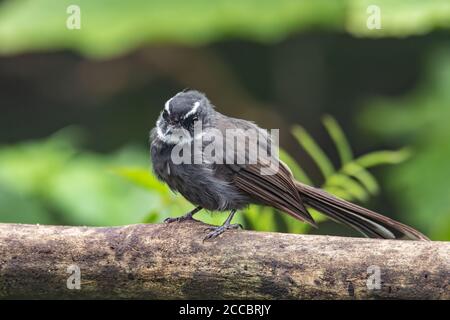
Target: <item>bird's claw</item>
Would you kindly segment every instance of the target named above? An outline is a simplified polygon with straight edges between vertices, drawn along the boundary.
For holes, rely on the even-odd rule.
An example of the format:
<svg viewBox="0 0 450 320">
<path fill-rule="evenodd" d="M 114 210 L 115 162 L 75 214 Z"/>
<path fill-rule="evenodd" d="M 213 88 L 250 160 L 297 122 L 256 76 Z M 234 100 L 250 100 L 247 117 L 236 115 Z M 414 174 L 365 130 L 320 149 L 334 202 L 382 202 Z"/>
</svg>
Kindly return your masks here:
<svg viewBox="0 0 450 320">
<path fill-rule="evenodd" d="M 193 219 L 192 215 L 185 215 L 180 217 L 170 218 L 170 217 L 165 219 L 164 222 L 164 223 L 169 224 L 175 222 L 179 222 L 189 220 L 193 220 Z"/>
<path fill-rule="evenodd" d="M 229 225 L 216 226 L 212 226 L 205 229 L 205 231 L 211 231 L 211 232 L 207 234 L 203 241 L 204 241 L 216 238 L 227 230 L 234 229 L 243 229 L 243 226 L 240 224 L 227 224 Z"/>
</svg>

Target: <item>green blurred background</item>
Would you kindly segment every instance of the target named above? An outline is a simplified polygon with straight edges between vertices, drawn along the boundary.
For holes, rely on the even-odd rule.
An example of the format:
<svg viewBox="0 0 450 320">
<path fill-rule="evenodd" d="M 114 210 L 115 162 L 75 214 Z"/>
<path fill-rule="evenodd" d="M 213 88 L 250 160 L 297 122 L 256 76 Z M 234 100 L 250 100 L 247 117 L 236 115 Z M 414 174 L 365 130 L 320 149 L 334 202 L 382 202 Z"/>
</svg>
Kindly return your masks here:
<svg viewBox="0 0 450 320">
<path fill-rule="evenodd" d="M 435 240 L 450 240 L 450 1 L 367 0 L 243 0 L 239 1 L 221 0 L 127 0 L 7 0 L 0 3 L 0 222 L 82 225 L 116 225 L 145 222 L 161 222 L 165 217 L 181 215 L 192 207 L 180 196 L 174 195 L 150 174 L 148 134 L 166 100 L 181 89 L 192 88 L 205 92 L 222 113 L 253 120 L 263 127 L 281 129 L 282 156 L 299 179 L 376 210 L 417 228 Z M 303 233 L 356 235 L 347 229 L 328 221 L 315 212 L 321 228 L 316 231 L 268 208 L 251 207 L 236 218 L 249 229 Z M 81 29 L 70 30 L 66 26 L 69 5 L 78 5 L 81 13 Z M 377 5 L 381 14 L 381 29 L 368 29 L 367 21 L 371 14 L 370 5 Z M 220 225 L 227 214 L 201 213 L 199 219 Z"/>
</svg>

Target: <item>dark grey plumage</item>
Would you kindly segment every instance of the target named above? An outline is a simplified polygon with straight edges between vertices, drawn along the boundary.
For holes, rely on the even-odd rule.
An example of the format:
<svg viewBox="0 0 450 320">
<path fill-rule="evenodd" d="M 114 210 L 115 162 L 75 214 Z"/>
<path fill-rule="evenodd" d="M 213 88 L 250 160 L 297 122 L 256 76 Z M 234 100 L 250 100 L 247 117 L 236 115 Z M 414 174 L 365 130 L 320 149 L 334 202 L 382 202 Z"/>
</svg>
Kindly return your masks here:
<svg viewBox="0 0 450 320">
<path fill-rule="evenodd" d="M 175 165 L 171 160 L 171 153 L 174 144 L 166 142 L 158 136 L 158 129 L 154 128 L 151 134 L 151 156 L 153 165 L 153 169 L 158 178 L 166 182 L 173 191 L 181 193 L 184 197 L 192 203 L 200 206 L 205 209 L 213 211 L 217 210 L 222 211 L 226 211 L 234 209 L 238 210 L 243 208 L 251 202 L 251 198 L 241 192 L 233 183 L 233 170 L 224 165 L 210 164 L 181 164 Z M 212 106 L 205 96 L 195 91 L 189 91 L 178 94 L 176 100 L 172 102 L 171 107 L 172 112 L 170 116 L 174 118 L 180 118 L 192 109 L 185 108 L 185 105 L 192 106 L 196 101 L 201 101 L 201 104 L 196 115 L 202 122 L 205 127 L 222 127 L 224 118 L 212 108 Z M 163 114 L 158 121 L 170 123 L 170 121 L 164 121 Z M 167 130 L 167 126 L 163 125 L 162 130 Z M 173 120 L 174 125 L 176 126 L 177 120 Z M 193 132 L 191 129 L 190 133 L 192 136 Z"/>
<path fill-rule="evenodd" d="M 347 225 L 369 237 L 382 238 L 396 238 L 405 237 L 413 239 L 428 240 L 424 235 L 410 227 L 379 214 L 346 201 L 332 196 L 322 190 L 296 182 L 287 166 L 280 162 L 278 169 L 270 175 L 262 175 L 260 170 L 267 162 L 272 154 L 270 148 L 270 137 L 254 123 L 245 120 L 228 117 L 216 111 L 210 101 L 200 92 L 193 90 L 179 93 L 167 101 L 164 109 L 151 133 L 151 155 L 154 171 L 158 178 L 167 183 L 172 190 L 180 193 L 197 207 L 183 217 L 167 219 L 167 222 L 179 221 L 190 218 L 202 208 L 213 211 L 232 211 L 223 226 L 213 228 L 206 238 L 213 238 L 228 229 L 239 227 L 230 223 L 236 210 L 242 209 L 251 204 L 268 205 L 285 212 L 300 220 L 316 226 L 305 205 L 315 208 L 336 221 Z M 232 129 L 254 130 L 264 136 L 258 143 L 269 150 L 267 157 L 259 155 L 256 163 L 250 164 L 227 160 L 230 155 L 224 150 L 224 158 L 222 163 L 209 162 L 196 164 L 175 164 L 171 156 L 173 150 L 176 145 L 191 144 L 197 139 L 194 128 L 196 123 L 201 123 L 208 138 L 200 144 L 200 153 L 204 152 L 207 145 L 217 140 L 214 132 L 226 137 L 226 131 Z M 248 157 L 246 146 L 244 155 L 238 152 L 239 148 L 231 156 L 237 158 Z M 190 146 L 192 161 L 195 154 L 194 146 Z"/>
</svg>

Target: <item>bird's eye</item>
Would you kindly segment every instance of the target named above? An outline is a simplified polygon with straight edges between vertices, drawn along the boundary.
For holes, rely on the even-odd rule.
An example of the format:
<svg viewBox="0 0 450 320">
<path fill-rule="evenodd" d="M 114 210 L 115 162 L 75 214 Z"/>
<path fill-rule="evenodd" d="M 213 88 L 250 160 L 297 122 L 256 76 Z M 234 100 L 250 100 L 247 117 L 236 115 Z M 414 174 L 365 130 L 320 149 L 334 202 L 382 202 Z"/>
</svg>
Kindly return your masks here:
<svg viewBox="0 0 450 320">
<path fill-rule="evenodd" d="M 165 120 L 168 120 L 169 115 L 167 111 L 168 110 L 164 110 L 162 115 Z"/>
<path fill-rule="evenodd" d="M 198 120 L 198 116 L 194 115 L 195 116 L 191 116 L 187 118 L 183 121 L 183 126 L 187 128 L 191 127 L 194 123 L 194 122 Z"/>
</svg>

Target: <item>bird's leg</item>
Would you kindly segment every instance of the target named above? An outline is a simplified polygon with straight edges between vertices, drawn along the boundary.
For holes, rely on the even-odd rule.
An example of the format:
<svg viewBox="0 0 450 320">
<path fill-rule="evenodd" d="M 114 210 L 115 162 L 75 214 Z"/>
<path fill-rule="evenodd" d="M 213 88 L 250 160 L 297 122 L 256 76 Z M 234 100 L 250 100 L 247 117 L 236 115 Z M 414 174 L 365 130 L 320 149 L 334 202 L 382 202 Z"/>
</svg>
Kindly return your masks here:
<svg viewBox="0 0 450 320">
<path fill-rule="evenodd" d="M 182 216 L 173 218 L 167 218 L 163 221 L 166 223 L 179 222 L 193 219 L 193 215 L 203 209 L 199 206 L 193 209 L 193 210 Z"/>
<path fill-rule="evenodd" d="M 236 229 L 243 228 L 242 225 L 238 224 L 231 224 L 231 220 L 233 219 L 234 215 L 237 211 L 233 209 L 230 213 L 230 214 L 222 226 L 217 226 L 209 227 L 205 230 L 211 230 L 211 232 L 203 239 L 206 240 L 213 239 L 215 238 L 227 230 L 232 229 Z"/>
</svg>

